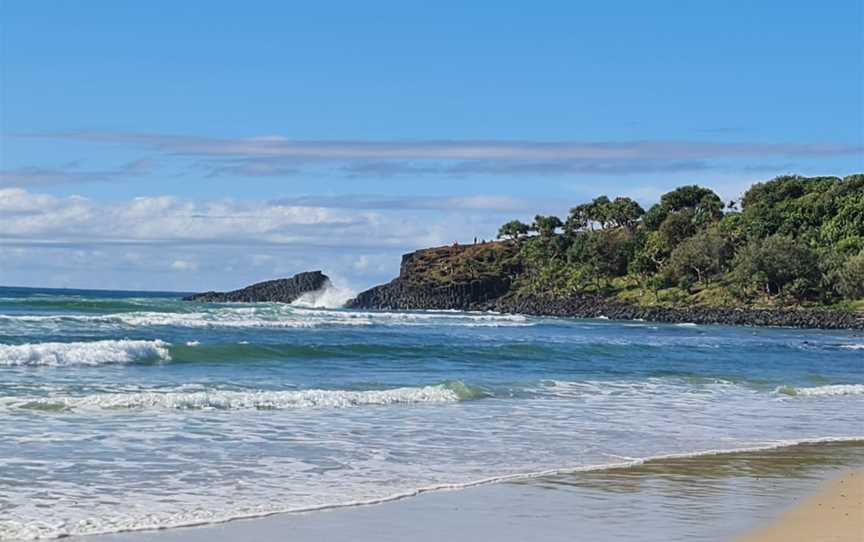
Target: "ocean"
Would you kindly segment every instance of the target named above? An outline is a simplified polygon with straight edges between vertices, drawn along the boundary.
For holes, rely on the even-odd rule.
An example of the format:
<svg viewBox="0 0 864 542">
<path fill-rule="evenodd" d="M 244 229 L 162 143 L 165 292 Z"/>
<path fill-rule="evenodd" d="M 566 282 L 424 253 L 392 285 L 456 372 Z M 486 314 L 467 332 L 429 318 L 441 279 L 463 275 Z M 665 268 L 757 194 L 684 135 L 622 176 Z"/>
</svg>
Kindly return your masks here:
<svg viewBox="0 0 864 542">
<path fill-rule="evenodd" d="M 403 498 L 427 492 L 572 473 L 636 467 L 649 460 L 779 448 L 803 442 L 864 441 L 864 336 L 861 332 L 659 324 L 457 312 L 369 312 L 335 308 L 337 295 L 304 298 L 294 304 L 196 304 L 180 301 L 180 294 L 0 288 L 0 539 L 33 539 L 205 524 L 290 511 L 310 511 Z"/>
</svg>

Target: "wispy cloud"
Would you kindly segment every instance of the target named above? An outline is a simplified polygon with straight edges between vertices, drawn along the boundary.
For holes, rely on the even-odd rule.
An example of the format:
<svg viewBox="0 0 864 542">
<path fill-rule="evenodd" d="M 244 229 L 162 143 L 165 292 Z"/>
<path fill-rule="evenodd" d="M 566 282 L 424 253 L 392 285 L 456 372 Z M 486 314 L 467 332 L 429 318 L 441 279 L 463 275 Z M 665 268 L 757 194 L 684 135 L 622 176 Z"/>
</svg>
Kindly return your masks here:
<svg viewBox="0 0 864 542">
<path fill-rule="evenodd" d="M 298 140 L 275 136 L 224 139 L 205 137 L 143 133 L 125 133 L 90 131 L 20 134 L 19 137 L 61 139 L 128 146 L 170 156 L 194 159 L 207 176 L 277 177 L 297 175 L 309 167 L 330 167 L 338 174 L 353 177 L 509 175 L 622 175 L 645 173 L 697 171 L 720 167 L 722 162 L 737 159 L 815 159 L 864 154 L 864 147 L 859 145 L 791 143 L 719 142 L 687 141 L 558 141 L 502 140 Z"/>
<path fill-rule="evenodd" d="M 97 142 L 133 144 L 172 153 L 199 156 L 279 156 L 310 160 L 371 160 L 394 159 L 473 160 L 512 159 L 519 160 L 608 159 L 656 159 L 673 160 L 714 158 L 740 156 L 798 156 L 809 157 L 860 153 L 864 148 L 858 145 L 742 143 L 721 143 L 686 141 L 643 141 L 609 142 L 501 140 L 407 140 L 377 141 L 355 140 L 293 140 L 278 136 L 227 139 L 142 133 L 128 133 L 77 131 L 71 132 L 37 133 L 25 134 L 29 137 L 81 140 Z"/>
<path fill-rule="evenodd" d="M 148 174 L 153 170 L 155 164 L 150 160 L 143 159 L 126 163 L 114 169 L 96 170 L 89 170 L 81 169 L 78 162 L 74 162 L 57 167 L 24 167 L 0 170 L 0 186 L 32 187 L 72 183 L 103 182 L 110 182 Z"/>
<path fill-rule="evenodd" d="M 561 203 L 542 200 L 507 196 L 485 195 L 443 197 L 431 196 L 398 197 L 358 194 L 347 194 L 335 196 L 302 196 L 275 200 L 271 203 L 293 206 L 306 206 L 342 209 L 395 210 L 463 211 L 514 212 L 533 212 L 557 206 Z"/>
</svg>

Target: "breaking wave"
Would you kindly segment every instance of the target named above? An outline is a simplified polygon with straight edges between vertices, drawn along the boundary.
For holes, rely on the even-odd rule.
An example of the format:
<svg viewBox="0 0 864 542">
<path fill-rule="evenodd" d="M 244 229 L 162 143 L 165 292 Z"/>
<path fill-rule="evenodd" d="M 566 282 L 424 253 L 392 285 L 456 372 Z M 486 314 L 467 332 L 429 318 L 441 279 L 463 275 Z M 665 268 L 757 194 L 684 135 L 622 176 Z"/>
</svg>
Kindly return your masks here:
<svg viewBox="0 0 864 542">
<path fill-rule="evenodd" d="M 840 384 L 836 385 L 828 385 L 813 387 L 802 387 L 798 388 L 791 386 L 784 386 L 778 387 L 774 392 L 778 394 L 792 396 L 829 396 L 852 395 L 859 395 L 864 394 L 864 384 Z"/>
<path fill-rule="evenodd" d="M 214 389 L 194 391 L 182 388 L 166 391 L 143 391 L 116 393 L 103 393 L 79 396 L 51 397 L 10 397 L 0 400 L 0 404 L 9 407 L 48 411 L 55 411 L 75 409 L 97 409 L 120 410 L 130 409 L 201 410 L 269 410 L 327 408 L 346 408 L 371 405 L 386 405 L 432 403 L 449 403 L 481 398 L 489 395 L 483 391 L 470 387 L 458 380 L 441 384 L 425 386 L 363 391 L 314 389 L 290 391 L 243 391 Z"/>
<path fill-rule="evenodd" d="M 349 299 L 353 298 L 357 293 L 347 288 L 338 287 L 329 282 L 323 289 L 303 294 L 295 301 L 291 305 L 297 307 L 322 308 L 327 308 L 334 309 L 343 307 Z"/>
<path fill-rule="evenodd" d="M 230 307 L 198 312 L 168 312 L 146 311 L 92 315 L 0 315 L 0 322 L 12 325 L 37 325 L 79 324 L 91 326 L 106 326 L 145 327 L 166 326 L 196 328 L 234 328 L 239 329 L 262 328 L 295 329 L 348 326 L 426 326 L 493 327 L 528 326 L 535 325 L 526 316 L 489 313 L 423 312 L 382 312 L 325 309 L 325 304 L 333 304 L 337 298 L 325 292 L 321 298 L 309 298 L 300 305 L 261 305 L 245 307 Z M 344 294 L 331 294 L 338 297 Z"/>
<path fill-rule="evenodd" d="M 99 365 L 111 363 L 127 363 L 143 361 L 170 360 L 169 344 L 160 340 L 123 340 L 104 340 L 89 342 L 51 342 L 15 345 L 0 345 L 0 366 L 58 366 L 81 365 Z"/>
</svg>

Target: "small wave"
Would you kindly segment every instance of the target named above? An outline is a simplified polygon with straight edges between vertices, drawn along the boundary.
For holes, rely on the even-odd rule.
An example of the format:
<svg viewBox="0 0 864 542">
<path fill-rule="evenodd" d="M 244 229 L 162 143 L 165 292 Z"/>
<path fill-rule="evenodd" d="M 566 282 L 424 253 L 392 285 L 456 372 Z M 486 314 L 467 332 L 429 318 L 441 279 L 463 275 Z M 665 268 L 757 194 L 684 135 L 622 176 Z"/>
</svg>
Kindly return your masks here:
<svg viewBox="0 0 864 542">
<path fill-rule="evenodd" d="M 836 385 L 826 385 L 822 386 L 797 388 L 792 386 L 780 386 L 775 391 L 776 394 L 792 396 L 830 396 L 853 395 L 859 395 L 864 394 L 864 384 L 840 384 Z"/>
<path fill-rule="evenodd" d="M 117 393 L 105 393 L 79 396 L 35 398 L 31 397 L 11 397 L 0 400 L 0 404 L 10 407 L 48 411 L 56 411 L 73 409 L 134 410 L 162 409 L 169 410 L 269 410 L 327 408 L 344 408 L 373 405 L 415 404 L 426 403 L 449 403 L 480 398 L 489 395 L 481 390 L 470 387 L 458 380 L 437 385 L 362 391 L 317 389 L 290 391 L 248 391 L 222 390 L 190 391 L 182 389 L 167 391 L 144 391 Z"/>
<path fill-rule="evenodd" d="M 111 363 L 127 363 L 150 360 L 170 360 L 169 344 L 160 340 L 124 340 L 104 340 L 89 342 L 72 342 L 68 343 L 54 342 L 14 345 L 0 345 L 0 366 L 57 366 L 80 365 L 99 365 Z"/>
<path fill-rule="evenodd" d="M 845 344 L 840 346 L 840 348 L 854 350 L 864 350 L 864 344 Z"/>
<path fill-rule="evenodd" d="M 597 464 L 565 466 L 494 475 L 461 481 L 442 481 L 373 497 L 350 499 L 335 499 L 330 502 L 292 506 L 286 503 L 241 510 L 221 511 L 210 511 L 199 508 L 191 512 L 181 512 L 170 515 L 151 514 L 144 517 L 125 517 L 120 521 L 104 519 L 54 524 L 43 522 L 27 524 L 9 521 L 0 521 L 0 535 L 4 539 L 37 539 L 130 532 L 153 531 L 174 528 L 222 524 L 237 520 L 260 518 L 289 513 L 305 513 L 361 507 L 403 500 L 429 493 L 445 491 L 455 491 L 510 482 L 521 482 L 548 477 L 592 472 L 624 470 L 662 461 L 752 453 L 791 448 L 796 446 L 864 442 L 864 436 L 832 436 L 783 440 L 759 443 L 726 449 L 695 450 L 691 452 L 658 454 L 644 457 L 620 457 L 620 461 Z"/>
<path fill-rule="evenodd" d="M 531 326 L 535 323 L 520 315 L 430 312 L 367 312 L 331 309 L 307 306 L 262 304 L 246 307 L 224 307 L 204 312 L 162 312 L 148 311 L 94 315 L 0 315 L 0 322 L 38 324 L 77 324 L 118 327 L 149 327 L 164 326 L 198 328 L 235 328 L 240 329 L 263 328 L 296 329 L 349 326 L 418 326 L 441 325 L 463 327 L 490 327 Z"/>
</svg>

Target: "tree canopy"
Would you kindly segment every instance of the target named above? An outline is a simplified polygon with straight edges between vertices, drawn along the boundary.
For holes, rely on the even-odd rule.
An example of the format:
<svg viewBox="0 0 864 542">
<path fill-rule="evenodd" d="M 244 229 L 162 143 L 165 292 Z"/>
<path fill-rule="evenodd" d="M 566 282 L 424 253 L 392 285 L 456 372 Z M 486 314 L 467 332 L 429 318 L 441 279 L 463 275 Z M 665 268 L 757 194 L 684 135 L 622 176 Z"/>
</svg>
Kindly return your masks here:
<svg viewBox="0 0 864 542">
<path fill-rule="evenodd" d="M 753 185 L 740 199 L 725 204 L 713 190 L 695 185 L 682 186 L 666 193 L 646 211 L 633 198 L 600 196 L 573 207 L 563 223 L 558 217 L 537 215 L 530 226 L 515 220 L 502 225 L 498 237 L 520 238 L 521 280 L 526 289 L 560 293 L 601 290 L 614 295 L 639 295 L 631 289 L 676 289 L 684 296 L 703 296 L 710 291 L 723 300 L 735 299 L 742 303 L 837 303 L 864 298 L 864 175 L 858 174 L 843 178 L 784 176 Z"/>
</svg>

